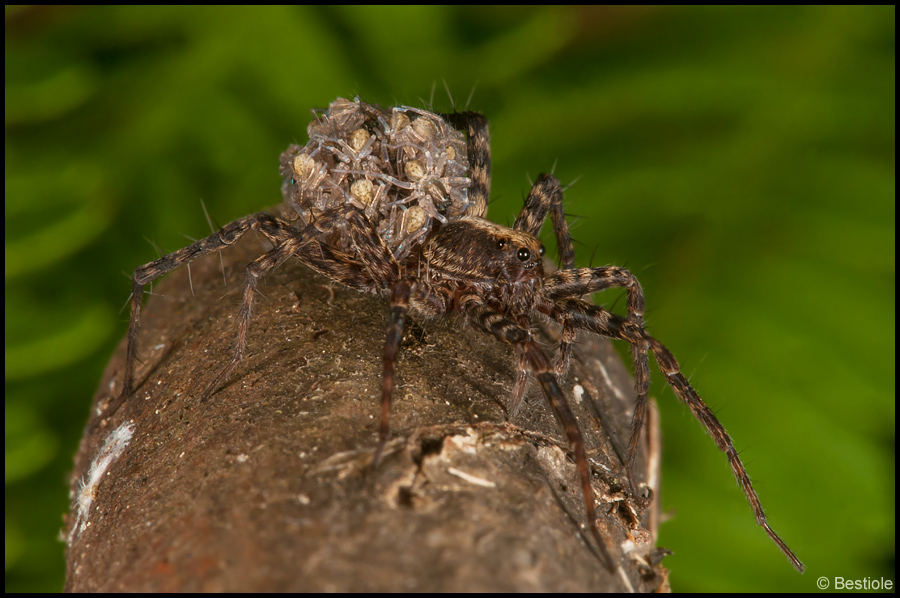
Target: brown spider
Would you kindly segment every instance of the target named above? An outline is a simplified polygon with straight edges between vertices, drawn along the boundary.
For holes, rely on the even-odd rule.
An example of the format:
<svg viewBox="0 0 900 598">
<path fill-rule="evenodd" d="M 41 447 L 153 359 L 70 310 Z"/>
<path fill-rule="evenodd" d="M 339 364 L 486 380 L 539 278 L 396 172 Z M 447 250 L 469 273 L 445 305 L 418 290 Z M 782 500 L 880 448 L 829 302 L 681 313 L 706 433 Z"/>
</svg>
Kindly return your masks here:
<svg viewBox="0 0 900 598">
<path fill-rule="evenodd" d="M 556 379 L 567 372 L 576 329 L 630 342 L 635 370 L 636 399 L 627 465 L 631 469 L 647 414 L 650 352 L 670 385 L 724 452 L 758 522 L 799 572 L 805 567 L 768 524 L 760 502 L 729 435 L 680 370 L 674 356 L 643 328 L 644 298 L 638 280 L 627 270 L 616 266 L 574 269 L 574 250 L 563 210 L 561 185 L 553 175 L 542 174 L 537 178 L 512 229 L 485 220 L 490 187 L 490 151 L 487 119 L 474 111 L 442 115 L 403 106 L 388 110 L 356 100 L 338 99 L 309 125 L 310 140 L 304 147 L 292 146 L 281 156 L 284 201 L 280 217 L 262 212 L 236 220 L 209 237 L 135 269 L 123 391 L 103 415 L 108 418 L 133 391 L 142 295 L 146 284 L 200 256 L 229 247 L 251 229 L 263 234 L 275 246 L 247 267 L 234 357 L 202 394 L 201 400 L 209 399 L 243 358 L 252 304 L 259 278 L 292 256 L 324 276 L 351 288 L 390 298 L 390 320 L 384 349 L 380 433 L 373 461 L 377 466 L 389 434 L 389 418 L 395 366 L 408 312 L 426 319 L 456 314 L 476 328 L 512 346 L 519 355 L 519 371 L 509 409 L 510 418 L 518 411 L 529 373 L 537 379 L 567 437 L 579 473 L 589 525 L 609 568 L 610 555 L 594 524 L 595 504 L 589 463 L 578 424 Z M 561 324 L 561 341 L 553 363 L 532 337 L 531 317 L 539 313 Z M 545 275 L 542 263 L 544 248 L 537 237 L 548 215 L 552 220 L 562 268 Z M 627 290 L 627 317 L 620 316 L 581 298 L 614 286 Z"/>
</svg>

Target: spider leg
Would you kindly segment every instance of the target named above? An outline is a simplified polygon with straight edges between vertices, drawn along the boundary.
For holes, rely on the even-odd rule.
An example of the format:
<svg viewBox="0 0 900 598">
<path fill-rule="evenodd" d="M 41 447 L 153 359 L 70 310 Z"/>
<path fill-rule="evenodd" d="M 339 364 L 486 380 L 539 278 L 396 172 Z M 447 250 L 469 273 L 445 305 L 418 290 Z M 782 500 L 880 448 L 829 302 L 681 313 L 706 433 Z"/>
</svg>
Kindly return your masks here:
<svg viewBox="0 0 900 598">
<path fill-rule="evenodd" d="M 338 235 L 345 232 L 348 239 L 348 252 L 340 251 L 325 243 L 317 244 L 314 250 L 298 256 L 305 263 L 319 272 L 352 288 L 377 293 L 391 292 L 391 314 L 383 354 L 382 404 L 378 443 L 373 460 L 374 467 L 378 464 L 389 435 L 390 407 L 394 382 L 394 372 L 402 338 L 411 295 L 419 289 L 411 279 L 401 278 L 399 266 L 382 238 L 375 233 L 375 228 L 357 210 L 339 210 L 322 217 L 310 226 L 327 233 L 336 230 Z M 338 224 L 346 224 L 346 229 L 338 230 Z"/>
<path fill-rule="evenodd" d="M 238 334 L 232 360 L 217 376 L 209 385 L 201 396 L 200 401 L 204 402 L 217 390 L 243 358 L 246 348 L 253 298 L 258 289 L 258 281 L 261 276 L 277 267 L 296 254 L 306 245 L 314 241 L 301 235 L 289 237 L 289 238 L 249 264 L 246 269 L 243 295 L 239 318 Z"/>
<path fill-rule="evenodd" d="M 601 335 L 628 341 L 631 345 L 632 355 L 635 371 L 635 386 L 637 397 L 632 423 L 632 431 L 629 443 L 627 467 L 632 470 L 643 424 L 647 414 L 649 386 L 649 363 L 648 352 L 652 338 L 647 335 L 643 328 L 642 318 L 624 318 L 581 299 L 568 297 L 556 300 L 548 315 L 575 328 L 586 329 Z"/>
<path fill-rule="evenodd" d="M 676 359 L 667 348 L 654 338 L 648 335 L 640 324 L 612 313 L 578 298 L 567 298 L 558 302 L 558 310 L 568 312 L 574 325 L 608 337 L 624 340 L 631 343 L 633 351 L 652 352 L 662 373 L 678 398 L 688 406 L 697 420 L 703 425 L 720 450 L 726 454 L 729 464 L 755 515 L 757 522 L 798 571 L 802 573 L 806 567 L 769 525 L 759 498 L 729 435 L 710 409 L 682 373 Z M 640 413 L 635 409 L 632 437 L 629 448 L 630 454 L 629 462 L 633 461 L 641 425 L 646 416 L 646 402 Z M 644 374 L 645 384 L 650 378 Z"/>
<path fill-rule="evenodd" d="M 394 371 L 404 330 L 405 319 L 408 311 L 411 294 L 417 291 L 417 285 L 410 279 L 400 277 L 400 267 L 382 238 L 376 233 L 375 229 L 361 213 L 354 209 L 340 209 L 324 213 L 306 229 L 310 231 L 315 230 L 320 234 L 339 235 L 348 240 L 345 252 L 333 247 L 334 243 L 318 243 L 308 251 L 297 256 L 305 263 L 322 274 L 340 282 L 349 287 L 378 294 L 391 292 L 391 314 L 383 355 L 382 404 L 378 443 L 372 465 L 378 465 L 389 435 L 390 406 L 394 382 Z"/>
<path fill-rule="evenodd" d="M 621 287 L 629 290 L 628 305 L 629 315 L 643 316 L 644 304 L 642 290 L 637 280 L 629 270 L 613 266 L 606 267 L 584 268 L 569 270 L 561 270 L 545 276 L 543 280 L 545 295 L 552 300 L 567 297 L 575 297 L 605 290 L 609 288 Z"/>
<path fill-rule="evenodd" d="M 258 289 L 258 280 L 266 273 L 274 269 L 293 256 L 323 274 L 337 278 L 349 286 L 365 290 L 376 290 L 384 286 L 378 284 L 380 275 L 385 274 L 377 265 L 366 265 L 366 259 L 378 249 L 373 247 L 371 227 L 366 224 L 364 217 L 352 209 L 341 208 L 323 212 L 317 220 L 305 227 L 303 231 L 287 230 L 276 220 L 261 222 L 257 229 L 271 239 L 282 241 L 264 255 L 250 263 L 246 269 L 243 298 L 239 318 L 238 335 L 232 360 L 217 376 L 200 397 L 201 402 L 207 400 L 220 387 L 243 358 L 245 352 L 253 298 Z M 344 229 L 347 233 L 353 249 L 357 255 L 355 259 L 346 254 L 333 251 L 317 241 L 324 235 L 341 234 Z M 390 277 L 390 262 L 386 265 Z M 383 251 L 388 251 L 382 242 Z"/>
<path fill-rule="evenodd" d="M 110 417 L 134 391 L 134 365 L 137 355 L 137 342 L 139 338 L 141 298 L 146 284 L 203 255 L 218 251 L 235 243 L 250 230 L 257 230 L 277 246 L 250 264 L 246 272 L 237 343 L 233 359 L 203 393 L 200 400 L 206 400 L 225 380 L 244 354 L 253 296 L 256 292 L 258 278 L 293 255 L 311 268 L 352 288 L 378 293 L 389 288 L 390 283 L 398 277 L 398 266 L 380 238 L 374 233 L 361 214 L 354 210 L 343 208 L 324 212 L 318 219 L 299 231 L 289 223 L 266 213 L 260 213 L 234 221 L 212 235 L 185 248 L 164 256 L 135 270 L 131 302 L 131 319 L 128 336 L 123 392 L 107 407 L 100 420 Z M 352 253 L 340 252 L 317 241 L 336 232 L 348 232 Z M 374 255 L 382 259 L 374 261 Z"/>
<path fill-rule="evenodd" d="M 513 388 L 513 392 L 508 405 L 508 416 L 510 420 L 515 417 L 521 405 L 527 387 L 528 377 L 528 359 L 524 354 L 519 356 L 516 368 L 517 372 L 516 381 Z"/>
<path fill-rule="evenodd" d="M 554 229 L 562 270 L 556 274 L 562 275 L 571 271 L 574 266 L 574 248 L 563 208 L 563 196 L 561 184 L 553 175 L 541 174 L 533 185 L 515 222 L 513 228 L 531 234 L 537 238 L 549 212 Z M 576 330 L 563 318 L 560 343 L 554 359 L 554 372 L 562 377 L 568 370 Z"/>
<path fill-rule="evenodd" d="M 613 562 L 610 553 L 595 524 L 595 507 L 590 468 L 584 446 L 584 441 L 576 420 L 558 384 L 547 357 L 525 328 L 484 304 L 482 299 L 475 294 L 462 296 L 458 307 L 472 325 L 504 342 L 513 345 L 517 352 L 526 359 L 549 401 L 551 407 L 566 435 L 571 449 L 574 455 L 581 482 L 589 526 L 602 554 L 604 563 L 610 572 L 614 572 Z"/>
<path fill-rule="evenodd" d="M 467 216 L 486 217 L 490 192 L 491 174 L 491 160 L 489 127 L 487 118 L 478 112 L 468 111 L 440 115 L 457 129 L 464 130 L 467 134 L 467 152 L 470 165 L 469 173 L 472 183 L 468 191 L 469 199 L 475 204 L 465 212 Z"/>
<path fill-rule="evenodd" d="M 409 305 L 410 296 L 415 284 L 409 280 L 405 279 L 399 281 L 394 285 L 391 298 L 391 315 L 383 355 L 382 404 L 379 434 L 379 439 L 372 465 L 377 467 L 389 435 L 389 424 L 391 400 L 394 383 L 394 371 L 401 342 L 404 332 L 404 324 Z"/>
<path fill-rule="evenodd" d="M 520 354 L 518 358 L 516 369 L 517 373 L 516 381 L 514 385 L 513 392 L 508 405 L 508 415 L 509 419 L 514 418 L 518 412 L 525 395 L 528 379 L 529 360 L 525 354 Z M 520 327 L 527 330 L 530 325 L 529 319 L 525 317 L 518 317 L 517 322 Z"/>
<path fill-rule="evenodd" d="M 615 287 L 626 288 L 628 293 L 627 306 L 628 320 L 643 330 L 645 303 L 643 293 L 639 282 L 629 270 L 613 266 L 593 268 L 583 268 L 572 270 L 561 270 L 546 276 L 543 280 L 544 295 L 552 301 L 589 294 Z M 646 347 L 639 344 L 631 344 L 631 350 L 635 373 L 636 404 L 633 421 L 633 431 L 629 447 L 629 458 L 628 467 L 632 468 L 639 438 L 640 430 L 647 413 L 649 386 L 649 358 Z M 560 375 L 566 372 L 568 368 L 575 328 L 567 311 L 563 310 L 558 319 L 563 327 L 561 342 L 555 371 Z"/>
<path fill-rule="evenodd" d="M 340 208 L 325 212 L 303 232 L 310 237 L 317 237 L 324 242 L 311 245 L 309 250 L 297 255 L 301 261 L 321 274 L 353 289 L 379 294 L 388 294 L 393 284 L 400 278 L 400 268 L 387 246 L 362 213 L 353 208 Z M 346 239 L 346 248 L 338 249 L 342 239 Z"/>
<path fill-rule="evenodd" d="M 100 419 L 108 417 L 113 414 L 124 401 L 134 390 L 134 365 L 137 360 L 137 343 L 139 334 L 141 302 L 145 285 L 184 264 L 188 264 L 199 256 L 218 251 L 235 243 L 251 229 L 257 229 L 275 243 L 284 241 L 293 234 L 291 225 L 266 213 L 258 213 L 234 221 L 212 235 L 185 248 L 163 256 L 135 270 L 132 279 L 131 313 L 126 352 L 125 369 L 122 392 L 108 407 Z"/>
<path fill-rule="evenodd" d="M 378 443 L 372 465 L 378 465 L 389 435 L 390 406 L 394 382 L 394 371 L 404 330 L 404 325 L 411 294 L 418 289 L 412 280 L 400 277 L 400 267 L 382 238 L 376 233 L 375 229 L 359 211 L 352 209 L 340 209 L 325 213 L 307 227 L 307 231 L 317 231 L 321 234 L 332 235 L 336 234 L 348 240 L 346 251 L 334 248 L 332 243 L 316 243 L 311 250 L 297 256 L 303 262 L 317 271 L 352 288 L 377 294 L 391 292 L 391 314 L 383 355 L 382 404 Z"/>
<path fill-rule="evenodd" d="M 562 269 L 569 270 L 574 267 L 574 248 L 563 208 L 563 196 L 561 184 L 554 176 L 547 174 L 541 174 L 534 183 L 526 199 L 525 204 L 514 224 L 513 229 L 531 234 L 537 238 L 549 212 L 552 221 L 557 242 L 557 247 Z"/>
</svg>

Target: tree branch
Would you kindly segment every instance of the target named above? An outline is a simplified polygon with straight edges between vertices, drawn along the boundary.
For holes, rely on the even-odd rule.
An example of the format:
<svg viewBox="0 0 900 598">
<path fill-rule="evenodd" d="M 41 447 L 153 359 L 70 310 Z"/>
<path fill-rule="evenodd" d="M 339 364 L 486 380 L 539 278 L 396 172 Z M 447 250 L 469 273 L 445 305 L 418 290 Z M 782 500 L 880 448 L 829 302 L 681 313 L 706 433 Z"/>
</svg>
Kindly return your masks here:
<svg viewBox="0 0 900 598">
<path fill-rule="evenodd" d="M 531 381 L 520 417 L 508 423 L 504 406 L 514 384 L 516 360 L 511 349 L 458 321 L 411 323 L 402 345 L 391 420 L 392 436 L 378 469 L 370 467 L 377 441 L 382 349 L 389 315 L 386 300 L 333 285 L 293 261 L 262 281 L 250 328 L 247 356 L 224 386 L 204 404 L 197 398 L 232 356 L 244 268 L 261 250 L 249 237 L 223 254 L 227 284 L 223 282 L 218 256 L 206 256 L 191 264 L 193 297 L 184 268 L 158 284 L 143 314 L 136 392 L 107 422 L 92 422 L 82 441 L 72 478 L 74 509 L 69 519 L 67 591 L 620 591 L 624 580 L 604 569 L 586 529 L 583 499 L 567 444 L 537 384 Z M 645 495 L 659 483 L 642 446 L 631 486 L 622 463 L 633 402 L 632 383 L 619 357 L 605 339 L 583 337 L 562 387 L 579 421 L 594 468 L 600 529 L 635 590 L 666 589 L 666 574 L 655 553 L 656 499 Z M 107 367 L 91 413 L 96 414 L 121 388 L 124 342 Z M 133 423 L 133 436 L 99 473 L 100 458 L 113 450 L 103 444 L 125 422 Z M 658 442 L 650 458 L 658 464 Z"/>
</svg>

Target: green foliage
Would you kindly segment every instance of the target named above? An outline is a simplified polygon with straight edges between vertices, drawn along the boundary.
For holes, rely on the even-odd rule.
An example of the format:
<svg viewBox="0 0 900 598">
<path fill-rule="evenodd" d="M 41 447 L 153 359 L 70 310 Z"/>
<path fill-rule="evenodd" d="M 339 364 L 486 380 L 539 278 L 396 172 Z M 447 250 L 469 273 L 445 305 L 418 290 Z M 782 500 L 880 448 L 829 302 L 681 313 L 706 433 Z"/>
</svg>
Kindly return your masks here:
<svg viewBox="0 0 900 598">
<path fill-rule="evenodd" d="M 532 176 L 552 168 L 563 181 L 579 181 L 566 193 L 581 265 L 614 263 L 634 269 L 646 289 L 649 330 L 668 345 L 736 440 L 774 526 L 810 568 L 798 576 L 758 528 L 720 453 L 654 373 L 664 428 L 663 507 L 678 512 L 661 530 L 661 544 L 676 551 L 667 561 L 676 591 L 812 591 L 819 576 L 894 577 L 894 260 L 895 228 L 894 7 L 616 8 L 240 8 L 38 7 L 6 8 L 6 590 L 53 591 L 62 587 L 63 545 L 55 538 L 68 504 L 65 482 L 97 380 L 126 327 L 127 272 L 157 255 L 144 237 L 171 251 L 208 232 L 200 200 L 220 224 L 279 202 L 278 154 L 291 142 L 304 142 L 310 110 L 343 95 L 386 104 L 428 105 L 435 83 L 434 106 L 448 109 L 444 81 L 458 106 L 468 104 L 491 118 L 494 150 L 493 220 L 511 222 Z"/>
</svg>

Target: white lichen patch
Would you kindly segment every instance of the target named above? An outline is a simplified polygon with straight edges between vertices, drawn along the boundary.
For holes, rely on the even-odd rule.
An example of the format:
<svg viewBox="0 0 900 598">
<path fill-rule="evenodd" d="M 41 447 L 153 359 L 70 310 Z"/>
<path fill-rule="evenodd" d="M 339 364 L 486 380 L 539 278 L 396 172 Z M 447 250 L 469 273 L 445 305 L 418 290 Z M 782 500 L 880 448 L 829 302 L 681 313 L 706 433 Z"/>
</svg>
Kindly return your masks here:
<svg viewBox="0 0 900 598">
<path fill-rule="evenodd" d="M 496 488 L 496 483 L 490 480 L 478 477 L 453 467 L 449 467 L 447 471 L 452 475 L 456 476 L 472 484 L 489 488 Z"/>
<path fill-rule="evenodd" d="M 132 422 L 125 422 L 108 435 L 102 447 L 91 463 L 86 479 L 82 479 L 76 496 L 73 509 L 76 513 L 76 518 L 69 535 L 69 543 L 73 540 L 75 534 L 83 532 L 88 526 L 90 510 L 94 500 L 97 496 L 99 483 L 107 473 L 110 466 L 121 456 L 133 437 L 135 427 Z"/>
<path fill-rule="evenodd" d="M 573 388 L 573 393 L 578 404 L 581 404 L 583 398 L 585 393 L 584 388 L 580 384 L 576 384 Z"/>
</svg>

